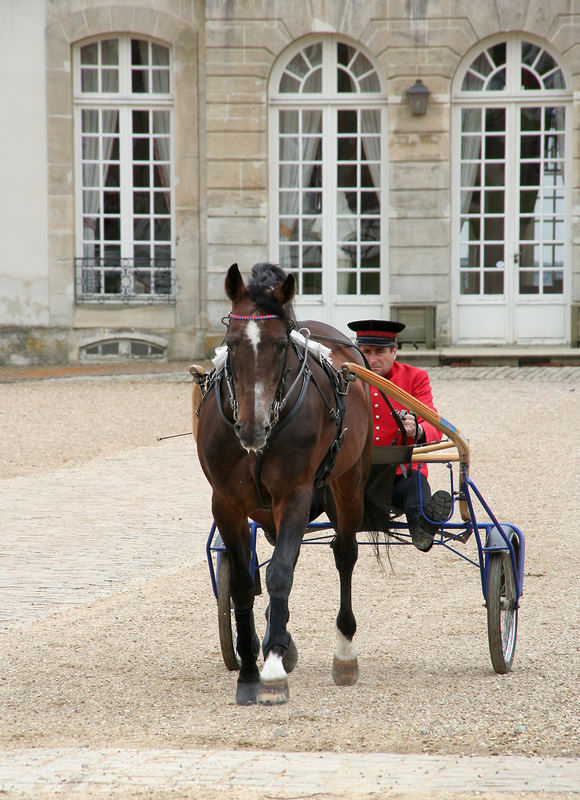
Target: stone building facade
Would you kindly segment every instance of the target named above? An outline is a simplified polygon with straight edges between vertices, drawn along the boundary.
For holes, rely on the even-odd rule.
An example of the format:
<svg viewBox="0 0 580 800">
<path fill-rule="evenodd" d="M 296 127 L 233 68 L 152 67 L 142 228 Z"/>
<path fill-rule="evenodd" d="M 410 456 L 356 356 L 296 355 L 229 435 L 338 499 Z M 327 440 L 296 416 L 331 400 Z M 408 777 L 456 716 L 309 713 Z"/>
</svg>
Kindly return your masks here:
<svg viewBox="0 0 580 800">
<path fill-rule="evenodd" d="M 298 283 L 297 310 L 301 318 L 322 319 L 345 331 L 347 320 L 379 316 L 403 319 L 419 346 L 474 345 L 578 345 L 580 269 L 580 0 L 480 0 L 290 0 L 5 0 L 0 5 L 0 98 L 4 112 L 0 230 L 0 363 L 45 363 L 110 358 L 200 358 L 221 339 L 227 306 L 222 285 L 227 267 L 235 261 L 246 274 L 255 262 L 272 261 L 294 271 Z M 413 95 L 424 96 L 426 109 L 411 109 Z"/>
</svg>

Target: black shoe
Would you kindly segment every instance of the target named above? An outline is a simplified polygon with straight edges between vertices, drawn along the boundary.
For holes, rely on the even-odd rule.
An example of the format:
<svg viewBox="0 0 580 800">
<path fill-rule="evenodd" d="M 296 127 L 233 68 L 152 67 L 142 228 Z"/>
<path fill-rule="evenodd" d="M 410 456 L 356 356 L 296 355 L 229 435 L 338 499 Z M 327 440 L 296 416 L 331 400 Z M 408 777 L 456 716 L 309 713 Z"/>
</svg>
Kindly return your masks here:
<svg viewBox="0 0 580 800">
<path fill-rule="evenodd" d="M 409 525 L 412 542 L 416 548 L 424 552 L 429 551 L 433 544 L 434 537 L 440 527 L 439 523 L 447 520 L 451 512 L 452 506 L 452 499 L 449 493 L 443 490 L 437 490 L 425 504 L 423 511 L 424 515 L 434 522 L 430 522 L 421 516 Z"/>
</svg>

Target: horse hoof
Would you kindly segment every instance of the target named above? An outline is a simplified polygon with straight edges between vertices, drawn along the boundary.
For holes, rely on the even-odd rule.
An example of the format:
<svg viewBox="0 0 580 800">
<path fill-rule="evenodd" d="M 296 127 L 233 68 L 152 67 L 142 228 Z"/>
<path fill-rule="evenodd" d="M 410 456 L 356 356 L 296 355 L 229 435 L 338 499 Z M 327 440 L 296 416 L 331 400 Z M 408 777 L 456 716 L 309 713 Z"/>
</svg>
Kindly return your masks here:
<svg viewBox="0 0 580 800">
<path fill-rule="evenodd" d="M 289 699 L 289 686 L 286 678 L 272 681 L 260 681 L 258 693 L 258 703 L 265 705 L 277 705 L 286 703 Z"/>
<path fill-rule="evenodd" d="M 298 652 L 295 644 L 290 634 L 288 634 L 288 645 L 285 653 L 282 660 L 284 670 L 288 673 L 292 672 L 295 667 L 298 660 Z"/>
<path fill-rule="evenodd" d="M 346 661 L 338 659 L 334 656 L 332 668 L 332 677 L 335 684 L 341 686 L 350 686 L 356 684 L 358 680 L 359 674 L 358 660 L 356 658 Z"/>
<path fill-rule="evenodd" d="M 255 681 L 251 682 L 237 683 L 236 698 L 236 705 L 245 706 L 256 704 L 258 699 L 258 695 L 259 681 Z"/>
</svg>

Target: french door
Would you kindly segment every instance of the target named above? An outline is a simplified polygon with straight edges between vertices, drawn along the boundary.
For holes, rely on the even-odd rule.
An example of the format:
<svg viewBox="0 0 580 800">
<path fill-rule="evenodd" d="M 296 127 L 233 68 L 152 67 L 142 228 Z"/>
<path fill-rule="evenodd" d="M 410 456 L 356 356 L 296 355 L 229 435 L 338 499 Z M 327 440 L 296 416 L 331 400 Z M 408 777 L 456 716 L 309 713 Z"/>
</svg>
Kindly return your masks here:
<svg viewBox="0 0 580 800">
<path fill-rule="evenodd" d="M 566 286 L 566 185 L 565 144 L 567 116 L 565 105 L 515 104 L 461 108 L 461 145 L 459 279 L 457 310 L 458 343 L 480 342 L 501 343 L 563 343 L 567 341 Z"/>
</svg>

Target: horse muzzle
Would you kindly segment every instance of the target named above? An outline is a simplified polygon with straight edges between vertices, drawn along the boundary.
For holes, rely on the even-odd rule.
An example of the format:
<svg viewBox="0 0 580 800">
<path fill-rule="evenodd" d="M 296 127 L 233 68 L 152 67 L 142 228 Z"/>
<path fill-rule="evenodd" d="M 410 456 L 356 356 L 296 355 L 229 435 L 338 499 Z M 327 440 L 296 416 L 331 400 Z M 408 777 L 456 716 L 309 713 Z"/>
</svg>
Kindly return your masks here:
<svg viewBox="0 0 580 800">
<path fill-rule="evenodd" d="M 263 450 L 266 446 L 271 432 L 271 425 L 265 427 L 261 426 L 251 426 L 238 423 L 234 426 L 237 437 L 243 448 L 249 452 L 255 452 Z"/>
</svg>

